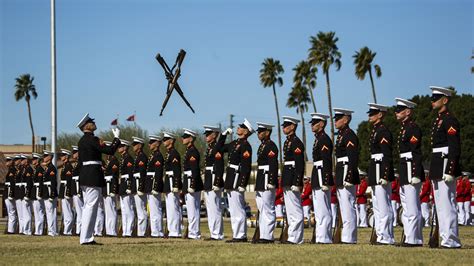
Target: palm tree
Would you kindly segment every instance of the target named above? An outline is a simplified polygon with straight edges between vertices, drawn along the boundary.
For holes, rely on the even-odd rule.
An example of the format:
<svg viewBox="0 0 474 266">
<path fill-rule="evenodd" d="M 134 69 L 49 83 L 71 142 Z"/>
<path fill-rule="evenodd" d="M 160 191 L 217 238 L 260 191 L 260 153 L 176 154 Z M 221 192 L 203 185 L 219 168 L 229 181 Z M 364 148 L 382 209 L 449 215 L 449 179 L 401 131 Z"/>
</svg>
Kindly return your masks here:
<svg viewBox="0 0 474 266">
<path fill-rule="evenodd" d="M 310 39 L 311 46 L 309 50 L 309 54 L 308 59 L 311 65 L 318 65 L 322 66 L 322 70 L 326 77 L 328 104 L 329 114 L 332 118 L 332 106 L 330 86 L 329 70 L 331 65 L 335 65 L 337 72 L 341 67 L 341 60 L 340 62 L 341 55 L 336 44 L 339 39 L 335 36 L 335 32 L 323 32 L 319 31 L 317 36 L 311 36 Z M 334 143 L 334 122 L 331 118 L 331 138 Z"/>
<path fill-rule="evenodd" d="M 382 74 L 380 66 L 376 64 L 374 66 L 372 63 L 377 53 L 371 51 L 366 45 L 358 51 L 353 55 L 355 67 L 355 73 L 356 77 L 360 80 L 364 80 L 367 73 L 369 73 L 372 89 L 373 98 L 375 103 L 377 103 L 375 89 L 372 72 L 372 67 L 374 68 L 375 72 L 377 78 L 380 78 Z"/>
<path fill-rule="evenodd" d="M 24 74 L 16 78 L 15 91 L 14 95 L 16 102 L 24 98 L 27 103 L 28 112 L 29 116 L 29 120 L 32 134 L 32 152 L 36 151 L 35 150 L 35 137 L 32 119 L 30 101 L 32 95 L 36 99 L 38 95 L 36 91 L 36 87 L 33 83 L 34 77 L 30 76 L 30 74 Z"/>
<path fill-rule="evenodd" d="M 279 60 L 275 60 L 272 58 L 266 58 L 262 64 L 262 68 L 260 71 L 260 80 L 261 84 L 265 87 L 272 87 L 273 91 L 274 98 L 277 118 L 278 140 L 279 150 L 282 151 L 281 129 L 280 126 L 280 117 L 277 98 L 275 84 L 277 84 L 281 87 L 283 84 L 283 80 L 281 76 L 284 72 L 284 70 Z M 282 152 L 279 152 L 279 158 L 280 162 L 283 162 L 282 157 Z"/>
<path fill-rule="evenodd" d="M 302 137 L 304 146 L 306 147 L 306 135 L 305 128 L 304 113 L 308 111 L 308 104 L 311 100 L 308 94 L 308 89 L 299 82 L 295 82 L 293 87 L 288 96 L 287 104 L 286 105 L 291 108 L 296 108 L 296 112 L 300 114 L 301 118 L 302 132 Z M 305 151 L 305 160 L 307 159 L 306 150 Z"/>
<path fill-rule="evenodd" d="M 313 91 L 315 89 L 317 76 L 316 77 L 317 70 L 317 66 L 312 66 L 308 61 L 304 61 L 304 60 L 299 62 L 295 68 L 293 69 L 296 73 L 295 74 L 295 82 L 301 82 L 303 86 L 305 86 L 308 90 L 310 94 L 314 112 L 317 112 L 317 110 L 314 98 Z"/>
</svg>

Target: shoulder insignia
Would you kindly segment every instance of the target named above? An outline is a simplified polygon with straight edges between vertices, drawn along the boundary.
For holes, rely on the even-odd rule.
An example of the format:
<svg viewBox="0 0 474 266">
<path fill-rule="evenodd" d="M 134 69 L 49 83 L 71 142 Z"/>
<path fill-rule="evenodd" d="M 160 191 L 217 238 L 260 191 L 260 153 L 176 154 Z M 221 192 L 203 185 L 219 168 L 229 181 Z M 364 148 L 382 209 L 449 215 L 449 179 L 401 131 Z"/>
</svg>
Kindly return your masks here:
<svg viewBox="0 0 474 266">
<path fill-rule="evenodd" d="M 50 176 L 54 176 L 55 175 L 54 171 L 51 171 L 50 174 Z"/>
<path fill-rule="evenodd" d="M 273 158 L 276 154 L 272 151 L 271 150 L 268 154 L 269 159 L 270 158 Z"/>
<path fill-rule="evenodd" d="M 69 171 L 65 174 L 67 175 L 71 175 L 71 172 Z"/>
<path fill-rule="evenodd" d="M 99 139 L 99 142 L 100 146 L 105 146 L 105 144 L 103 140 L 101 139 Z"/>
<path fill-rule="evenodd" d="M 322 151 L 329 150 L 327 146 L 325 145 L 324 144 L 321 150 Z"/>
<path fill-rule="evenodd" d="M 454 127 L 451 126 L 448 130 L 448 132 L 447 130 L 448 135 L 456 135 L 457 131 Z"/>
<path fill-rule="evenodd" d="M 418 139 L 414 136 L 412 136 L 410 140 L 411 145 L 412 144 L 414 144 L 418 143 Z"/>
<path fill-rule="evenodd" d="M 191 156 L 189 160 L 191 162 L 195 162 L 196 160 L 197 159 L 193 156 Z"/>
<path fill-rule="evenodd" d="M 250 153 L 247 151 L 246 150 L 243 154 L 243 158 L 247 159 L 248 158 L 250 157 Z"/>
<path fill-rule="evenodd" d="M 219 152 L 218 151 L 215 155 L 215 159 L 220 160 L 222 157 L 221 153 Z"/>
<path fill-rule="evenodd" d="M 160 161 L 156 161 L 155 164 L 156 167 L 159 167 L 161 165 Z"/>
<path fill-rule="evenodd" d="M 178 161 L 175 157 L 172 161 L 172 163 L 177 163 Z"/>
<path fill-rule="evenodd" d="M 127 165 L 127 167 L 129 167 L 133 166 L 132 163 L 128 162 Z"/>
<path fill-rule="evenodd" d="M 353 147 L 355 146 L 353 142 L 352 141 L 348 141 L 347 145 L 345 146 L 348 147 L 350 146 Z"/>
<path fill-rule="evenodd" d="M 381 139 L 380 144 L 389 144 L 389 142 L 386 138 L 382 138 L 382 141 Z"/>
<path fill-rule="evenodd" d="M 140 161 L 138 165 L 140 166 L 144 166 L 144 162 L 142 161 Z"/>
<path fill-rule="evenodd" d="M 117 169 L 118 168 L 117 165 L 113 165 L 112 168 L 113 169 Z"/>
<path fill-rule="evenodd" d="M 13 176 L 13 173 L 10 173 L 9 176 Z"/>
<path fill-rule="evenodd" d="M 296 148 L 294 151 L 294 153 L 299 155 L 300 153 L 301 155 L 302 151 L 300 148 Z"/>
<path fill-rule="evenodd" d="M 41 177 L 44 175 L 41 173 L 39 173 L 38 176 Z"/>
<path fill-rule="evenodd" d="M 30 175 L 30 173 L 27 173 L 26 176 L 29 177 Z"/>
</svg>

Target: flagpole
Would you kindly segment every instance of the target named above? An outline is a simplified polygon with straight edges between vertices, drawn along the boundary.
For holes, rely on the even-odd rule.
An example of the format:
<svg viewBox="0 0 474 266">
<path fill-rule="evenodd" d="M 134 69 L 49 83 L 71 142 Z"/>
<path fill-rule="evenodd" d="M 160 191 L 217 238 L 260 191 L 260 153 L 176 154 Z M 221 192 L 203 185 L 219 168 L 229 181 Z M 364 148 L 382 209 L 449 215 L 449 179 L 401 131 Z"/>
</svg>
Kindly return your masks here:
<svg viewBox="0 0 474 266">
<path fill-rule="evenodd" d="M 57 163 L 56 157 L 57 123 L 57 115 L 56 92 L 56 50 L 55 43 L 56 45 L 55 26 L 55 0 L 51 0 L 51 124 L 51 151 L 53 152 L 54 156 L 52 160 L 53 165 L 56 166 L 56 161 Z"/>
</svg>

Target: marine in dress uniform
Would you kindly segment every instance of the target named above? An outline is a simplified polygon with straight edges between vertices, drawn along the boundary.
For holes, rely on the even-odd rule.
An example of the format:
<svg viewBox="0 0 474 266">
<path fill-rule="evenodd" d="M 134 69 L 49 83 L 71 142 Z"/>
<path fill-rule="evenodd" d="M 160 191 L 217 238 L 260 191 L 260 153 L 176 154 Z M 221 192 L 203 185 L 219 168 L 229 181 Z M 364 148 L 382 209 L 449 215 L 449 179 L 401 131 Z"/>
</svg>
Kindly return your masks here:
<svg viewBox="0 0 474 266">
<path fill-rule="evenodd" d="M 129 152 L 130 142 L 121 139 L 118 151 L 121 156 L 120 164 L 119 168 L 120 174 L 119 191 L 121 208 L 122 230 L 122 237 L 131 237 L 132 235 L 134 221 L 135 217 L 133 205 L 134 204 L 132 192 L 133 176 L 133 169 L 134 161 Z"/>
<path fill-rule="evenodd" d="M 147 168 L 148 164 L 148 159 L 143 151 L 144 139 L 137 137 L 133 137 L 132 146 L 136 156 L 135 157 L 133 169 L 133 173 L 135 181 L 132 185 L 132 191 L 136 193 L 134 196 L 135 206 L 137 214 L 137 237 L 144 237 L 145 235 L 148 224 L 147 201 L 150 182 L 148 182 Z"/>
<path fill-rule="evenodd" d="M 34 235 L 38 236 L 43 234 L 44 226 L 44 218 L 46 213 L 44 201 L 42 197 L 43 183 L 44 169 L 41 165 L 42 161 L 42 157 L 40 154 L 40 158 L 32 161 L 32 166 L 34 167 L 33 190 L 33 208 L 35 224 L 35 228 Z"/>
<path fill-rule="evenodd" d="M 116 204 L 117 195 L 119 194 L 119 181 L 120 177 L 119 168 L 120 164 L 119 161 L 115 155 L 107 155 L 104 170 L 105 188 L 103 188 L 102 192 L 104 204 L 105 216 L 105 232 L 106 236 L 113 237 L 117 237 L 117 222 L 118 220 Z M 112 142 L 107 141 L 103 142 L 108 146 L 112 146 Z"/>
<path fill-rule="evenodd" d="M 460 130 L 460 126 L 458 121 L 448 109 L 448 104 L 453 91 L 442 87 L 431 86 L 432 94 L 431 102 L 433 109 L 437 111 L 437 117 L 434 122 L 432 132 L 432 152 L 430 168 L 430 179 L 432 180 L 434 192 L 434 200 L 438 217 L 439 224 L 440 246 L 446 248 L 457 248 L 461 247 L 458 231 L 457 216 L 455 198 L 455 178 L 461 174 L 459 161 L 461 151 Z"/>
<path fill-rule="evenodd" d="M 315 135 L 315 139 L 312 151 L 313 161 L 313 165 L 311 177 L 311 183 L 312 197 L 316 222 L 315 235 L 315 243 L 321 243 L 325 244 L 332 243 L 332 236 L 331 231 L 332 225 L 331 202 L 330 187 L 334 185 L 334 181 L 332 171 L 332 163 L 333 145 L 330 137 L 326 134 L 325 129 L 329 116 L 324 114 L 316 113 L 312 113 L 310 122 L 312 131 Z"/>
<path fill-rule="evenodd" d="M 28 164 L 25 170 L 23 181 L 25 184 L 25 191 L 23 201 L 24 225 L 23 233 L 26 235 L 32 235 L 33 231 L 32 226 L 32 216 L 33 200 L 35 196 L 33 186 L 34 182 L 35 172 L 35 168 L 38 163 L 38 159 L 41 158 L 41 155 L 36 153 L 32 153 Z"/>
<path fill-rule="evenodd" d="M 357 201 L 356 199 L 357 206 L 356 210 L 357 210 L 358 223 L 358 227 L 364 228 L 368 227 L 367 218 L 367 197 L 366 193 L 368 185 L 367 184 L 366 178 L 367 174 L 359 169 L 360 180 L 360 184 L 356 186 L 356 195 Z"/>
<path fill-rule="evenodd" d="M 275 189 L 278 185 L 278 149 L 275 143 L 270 138 L 273 127 L 274 126 L 266 123 L 257 122 L 257 129 L 258 137 L 261 142 L 257 152 L 257 174 L 255 187 L 256 193 L 256 201 L 259 212 L 259 231 L 260 235 L 257 243 L 265 244 L 274 242 L 274 238 L 273 234 L 276 224 L 275 201 Z"/>
<path fill-rule="evenodd" d="M 425 176 L 424 180 L 422 184 L 421 190 L 419 195 L 421 204 L 421 212 L 423 221 L 422 224 L 425 227 L 430 227 L 430 220 L 431 206 L 430 199 L 432 188 L 431 182 L 428 175 L 427 176 L 428 170 L 425 170 Z"/>
<path fill-rule="evenodd" d="M 301 202 L 301 193 L 305 168 L 305 162 L 304 158 L 305 148 L 301 140 L 297 137 L 295 132 L 299 121 L 298 119 L 288 116 L 283 116 L 283 122 L 282 127 L 284 133 L 287 137 L 284 144 L 284 166 L 282 176 L 282 182 L 284 193 L 285 202 L 288 225 L 288 238 L 287 243 L 294 244 L 303 244 L 304 222 L 304 217 Z"/>
<path fill-rule="evenodd" d="M 97 129 L 94 121 L 87 113 L 80 121 L 77 126 L 84 134 L 79 141 L 78 145 L 79 153 L 79 158 L 78 162 L 80 166 L 79 181 L 83 194 L 84 206 L 82 216 L 80 238 L 80 244 L 85 245 L 97 244 L 94 239 L 94 229 L 99 201 L 102 197 L 102 189 L 105 185 L 105 181 L 102 166 L 102 154 L 114 154 L 120 143 L 119 136 L 120 130 L 116 128 L 112 130 L 114 138 L 111 146 L 106 146 L 104 142 L 94 135 L 94 131 Z"/>
<path fill-rule="evenodd" d="M 168 132 L 164 132 L 163 137 L 163 143 L 167 151 L 165 159 L 165 177 L 163 191 L 166 196 L 166 211 L 168 234 L 168 238 L 178 238 L 182 236 L 182 210 L 180 202 L 180 192 L 182 189 L 182 181 L 181 177 L 182 173 L 181 164 L 181 159 L 180 155 L 174 146 L 177 137 L 173 134 Z"/>
<path fill-rule="evenodd" d="M 421 208 L 419 195 L 421 187 L 421 181 L 424 180 L 424 171 L 422 163 L 422 153 L 421 149 L 422 135 L 420 127 L 412 120 L 412 110 L 417 104 L 405 99 L 396 98 L 396 107 L 395 112 L 397 120 L 402 124 L 398 138 L 398 145 L 400 157 L 399 173 L 399 177 L 396 181 L 395 192 L 392 182 L 392 196 L 397 194 L 403 209 L 403 217 L 401 217 L 403 224 L 403 232 L 405 235 L 405 243 L 399 243 L 405 247 L 421 246 L 423 242 Z"/>
<path fill-rule="evenodd" d="M 74 208 L 76 216 L 75 218 L 76 222 L 76 226 L 75 233 L 76 235 L 80 235 L 82 224 L 81 225 L 82 219 L 82 212 L 84 204 L 83 200 L 82 193 L 79 183 L 79 178 L 80 166 L 78 162 L 79 156 L 78 147 L 74 145 L 71 146 L 72 150 L 72 154 L 70 160 L 72 167 L 72 185 L 71 190 Z"/>
<path fill-rule="evenodd" d="M 6 166 L 8 170 L 6 177 L 5 186 L 5 193 L 4 198 L 8 216 L 7 229 L 7 234 L 14 234 L 18 225 L 18 220 L 14 197 L 15 197 L 15 178 L 17 173 L 17 169 L 14 165 L 17 158 L 7 157 L 6 160 Z"/>
<path fill-rule="evenodd" d="M 464 181 L 463 177 L 461 177 L 456 180 L 456 199 L 457 205 L 458 221 L 458 225 L 465 225 L 466 216 L 465 218 L 465 216 L 466 212 L 464 208 L 464 201 L 466 197 L 466 184 Z"/>
<path fill-rule="evenodd" d="M 308 177 L 306 175 L 303 179 L 303 187 L 301 195 L 301 199 L 303 211 L 303 216 L 305 221 L 309 221 L 310 217 L 310 213 L 313 206 L 312 199 L 312 191 L 311 184 Z"/>
<path fill-rule="evenodd" d="M 223 226 L 222 208 L 221 206 L 222 192 L 224 184 L 223 178 L 224 168 L 224 160 L 222 151 L 216 149 L 217 138 L 220 132 L 219 127 L 204 125 L 207 147 L 205 161 L 204 186 L 205 202 L 207 211 L 208 223 L 210 234 L 209 240 L 220 240 L 224 239 Z"/>
<path fill-rule="evenodd" d="M 398 210 L 400 206 L 400 184 L 398 180 L 398 174 L 395 173 L 395 178 L 391 183 L 392 190 L 391 195 L 391 202 L 393 217 L 393 227 L 395 227 L 397 226 L 398 216 Z"/>
<path fill-rule="evenodd" d="M 243 123 L 239 125 L 237 131 L 238 139 L 226 144 L 225 143 L 226 137 L 233 131 L 230 128 L 221 134 L 215 148 L 229 154 L 228 155 L 228 161 L 229 163 L 226 169 L 226 177 L 224 185 L 229 203 L 229 208 L 231 220 L 231 225 L 233 234 L 231 240 L 227 240 L 228 243 L 241 242 L 247 242 L 247 228 L 245 206 L 245 196 L 244 194 L 250 177 L 252 156 L 252 149 L 247 139 L 255 131 L 249 121 L 246 118 Z"/>
<path fill-rule="evenodd" d="M 58 194 L 57 187 L 57 171 L 56 167 L 52 164 L 52 160 L 55 152 L 49 151 L 44 151 L 44 155 L 43 159 L 42 166 L 44 170 L 43 179 L 42 191 L 41 196 L 43 198 L 46 212 L 47 223 L 48 233 L 49 236 L 58 236 L 57 223 L 57 200 Z"/>
<path fill-rule="evenodd" d="M 149 187 L 151 191 L 148 195 L 148 200 L 150 216 L 150 220 L 151 236 L 160 238 L 164 237 L 163 226 L 162 197 L 163 188 L 164 160 L 159 148 L 162 142 L 162 137 L 155 135 L 149 135 L 149 146 L 151 153 L 148 161 L 147 174 L 148 177 L 147 180 L 151 184 L 146 187 Z"/>
<path fill-rule="evenodd" d="M 194 144 L 197 133 L 189 129 L 185 128 L 182 137 L 183 144 L 186 148 L 183 165 L 183 190 L 187 212 L 188 226 L 188 239 L 201 239 L 200 224 L 200 214 L 201 192 L 203 189 L 203 185 L 200 168 L 200 154 Z"/>
<path fill-rule="evenodd" d="M 356 202 L 356 190 L 355 185 L 360 183 L 358 168 L 359 141 L 357 136 L 349 126 L 352 119 L 352 115 L 353 111 L 339 108 L 335 108 L 334 111 L 335 126 L 338 130 L 338 134 L 335 146 L 336 152 L 336 175 L 335 184 L 337 188 L 338 206 L 340 208 L 342 221 L 342 232 L 341 239 L 342 243 L 353 244 L 357 243 L 357 225 Z"/>
<path fill-rule="evenodd" d="M 25 174 L 26 168 L 28 164 L 27 156 L 23 154 L 19 154 L 19 159 L 18 172 L 15 183 L 15 205 L 16 205 L 19 224 L 19 235 L 24 233 L 25 222 L 24 201 L 25 189 L 26 185 L 25 180 Z"/>
<path fill-rule="evenodd" d="M 60 186 L 58 198 L 61 199 L 62 214 L 63 224 L 63 230 L 62 234 L 70 236 L 73 234 L 74 214 L 73 209 L 72 188 L 71 190 L 73 184 L 72 180 L 73 172 L 72 174 L 73 167 L 69 160 L 72 153 L 66 149 L 61 149 L 59 156 L 63 164 L 60 174 Z"/>
<path fill-rule="evenodd" d="M 394 180 L 393 166 L 392 149 L 393 142 L 392 135 L 388 128 L 384 125 L 383 121 L 389 107 L 383 105 L 370 103 L 368 112 L 369 121 L 373 126 L 369 141 L 371 155 L 369 169 L 369 180 L 368 184 L 372 187 L 373 195 L 373 206 L 375 222 L 375 229 L 377 236 L 377 244 L 382 244 L 389 245 L 394 244 L 393 225 L 393 215 L 390 196 L 391 194 L 391 186 L 390 182 Z"/>
</svg>

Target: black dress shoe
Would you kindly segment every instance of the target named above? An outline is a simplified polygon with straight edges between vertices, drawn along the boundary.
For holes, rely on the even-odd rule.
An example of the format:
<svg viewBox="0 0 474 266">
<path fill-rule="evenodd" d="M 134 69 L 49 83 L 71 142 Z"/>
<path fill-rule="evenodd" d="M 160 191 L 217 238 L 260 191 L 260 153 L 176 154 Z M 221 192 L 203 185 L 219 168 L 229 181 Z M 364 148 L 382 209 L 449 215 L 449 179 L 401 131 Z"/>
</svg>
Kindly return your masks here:
<svg viewBox="0 0 474 266">
<path fill-rule="evenodd" d="M 211 237 L 209 238 L 205 238 L 204 241 L 219 241 L 219 239 L 216 239 Z"/>
<path fill-rule="evenodd" d="M 260 239 L 255 243 L 258 244 L 273 244 L 274 242 L 274 240 Z"/>
<path fill-rule="evenodd" d="M 248 241 L 248 239 L 246 238 L 236 239 L 238 238 L 234 238 L 230 240 L 225 241 L 227 242 L 225 243 L 243 243 Z"/>
<path fill-rule="evenodd" d="M 282 244 L 287 244 L 291 245 L 295 245 L 297 244 L 289 241 L 283 241 L 279 243 Z"/>
<path fill-rule="evenodd" d="M 386 246 L 393 245 L 388 243 L 387 243 L 375 242 L 374 246 L 375 245 Z"/>
<path fill-rule="evenodd" d="M 89 242 L 81 244 L 82 245 L 103 245 L 103 244 L 95 242 L 97 241 L 92 241 L 90 242 Z"/>
<path fill-rule="evenodd" d="M 441 246 L 438 248 L 443 249 L 461 249 L 461 246 L 457 247 L 451 247 Z"/>
<path fill-rule="evenodd" d="M 346 242 L 342 242 L 339 244 L 348 245 L 354 245 L 358 243 L 350 243 Z"/>
</svg>

